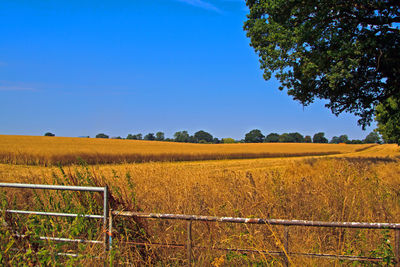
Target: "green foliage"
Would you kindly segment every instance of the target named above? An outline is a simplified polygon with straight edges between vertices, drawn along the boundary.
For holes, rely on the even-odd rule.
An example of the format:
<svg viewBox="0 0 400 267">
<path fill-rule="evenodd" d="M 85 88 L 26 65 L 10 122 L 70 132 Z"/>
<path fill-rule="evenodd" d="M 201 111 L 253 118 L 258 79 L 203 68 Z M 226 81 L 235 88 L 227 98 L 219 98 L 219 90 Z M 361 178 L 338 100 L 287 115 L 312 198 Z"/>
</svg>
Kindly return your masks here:
<svg viewBox="0 0 400 267">
<path fill-rule="evenodd" d="M 331 141 L 329 142 L 332 143 L 336 144 L 343 143 L 348 143 L 349 141 L 348 136 L 346 135 L 342 135 L 338 137 L 336 136 L 332 137 Z"/>
<path fill-rule="evenodd" d="M 221 143 L 221 140 L 216 137 L 214 137 L 212 141 L 212 143 L 217 144 Z"/>
<path fill-rule="evenodd" d="M 74 245 L 66 242 L 57 242 L 50 240 L 46 240 L 40 237 L 59 237 L 96 240 L 103 235 L 102 230 L 101 223 L 80 216 L 71 218 L 31 215 L 19 215 L 2 213 L 0 217 L 0 265 L 5 266 L 75 266 L 79 261 L 92 258 L 99 255 L 89 255 L 88 252 L 89 245 L 85 244 Z M 0 195 L 1 205 L 1 210 L 10 209 L 19 209 L 23 207 L 30 210 L 60 212 L 64 213 L 87 214 L 101 214 L 102 210 L 102 201 L 97 201 L 97 198 L 93 198 L 93 193 L 85 192 L 51 191 L 41 194 L 35 191 L 25 194 L 27 203 L 20 203 L 15 198 L 12 202 L 6 191 Z M 61 184 L 65 182 L 65 177 L 69 178 L 68 184 L 98 186 L 94 181 L 94 179 L 87 166 L 83 165 L 78 169 L 76 169 L 74 174 L 67 175 L 64 170 L 60 168 L 63 177 L 59 177 L 57 174 L 53 173 L 54 183 Z M 58 255 L 60 253 L 70 252 L 77 253 L 78 257 L 74 258 Z"/>
<path fill-rule="evenodd" d="M 209 133 L 202 130 L 200 130 L 194 134 L 194 141 L 200 143 L 203 139 L 203 143 L 212 143 L 213 141 L 213 136 Z"/>
<path fill-rule="evenodd" d="M 312 141 L 311 136 L 307 135 L 304 137 L 304 142 L 307 143 L 311 143 Z"/>
<path fill-rule="evenodd" d="M 142 135 L 140 132 L 139 134 L 131 135 L 133 134 L 128 134 L 127 138 L 125 139 L 136 140 L 142 140 Z"/>
<path fill-rule="evenodd" d="M 101 138 L 108 139 L 109 137 L 109 136 L 103 133 L 100 133 L 95 136 L 97 138 Z"/>
<path fill-rule="evenodd" d="M 370 133 L 365 137 L 364 142 L 365 143 L 369 144 L 370 143 L 379 143 L 381 142 L 379 134 L 376 132 L 374 131 Z"/>
<path fill-rule="evenodd" d="M 348 141 L 347 144 L 363 144 L 363 141 L 356 139 L 355 139 Z"/>
<path fill-rule="evenodd" d="M 174 134 L 174 138 L 175 142 L 188 142 L 190 141 L 190 137 L 187 131 L 179 131 Z"/>
<path fill-rule="evenodd" d="M 222 138 L 222 143 L 226 144 L 235 143 L 236 141 L 232 138 Z"/>
<path fill-rule="evenodd" d="M 339 137 L 335 136 L 334 135 L 329 143 L 338 144 L 340 143 Z"/>
<path fill-rule="evenodd" d="M 382 232 L 382 236 L 381 241 L 377 249 L 370 251 L 370 257 L 381 257 L 383 258 L 383 262 L 386 266 L 395 265 L 395 256 L 393 247 L 390 241 L 390 234 L 388 230 L 383 230 Z"/>
<path fill-rule="evenodd" d="M 155 133 L 148 133 L 148 134 L 144 136 L 144 140 L 152 141 L 156 139 L 155 135 L 153 134 Z"/>
<path fill-rule="evenodd" d="M 397 25 L 400 20 L 400 1 L 379 1 L 358 0 L 346 1 L 334 0 L 330 1 L 258 0 L 247 0 L 246 3 L 250 10 L 244 25 L 244 29 L 251 41 L 251 45 L 260 58 L 261 67 L 264 71 L 264 77 L 267 81 L 274 74 L 281 84 L 280 90 L 286 88 L 290 96 L 304 105 L 310 105 L 316 98 L 328 100 L 326 105 L 336 115 L 345 112 L 350 112 L 360 117 L 359 123 L 365 127 L 371 122 L 375 106 L 383 102 L 399 90 L 400 86 L 400 45 L 400 32 Z"/>
<path fill-rule="evenodd" d="M 304 142 L 304 138 L 303 135 L 299 134 L 301 133 L 296 132 L 294 133 L 289 133 L 289 137 L 290 135 L 293 140 L 293 142 L 299 143 L 303 143 Z"/>
<path fill-rule="evenodd" d="M 327 137 L 326 139 L 325 137 L 325 133 L 321 132 L 314 134 L 313 139 L 313 143 L 328 143 Z"/>
<path fill-rule="evenodd" d="M 377 131 L 381 134 L 383 139 L 385 143 L 395 143 L 400 145 L 400 95 L 396 95 L 386 100 L 376 107 L 376 111 Z"/>
<path fill-rule="evenodd" d="M 280 135 L 276 133 L 271 133 L 267 135 L 265 139 L 265 142 L 269 143 L 272 142 L 279 142 L 279 139 Z"/>
<path fill-rule="evenodd" d="M 393 246 L 390 241 L 390 234 L 389 230 L 382 230 L 381 233 L 382 235 L 381 240 L 376 249 L 370 250 L 367 254 L 368 257 L 377 258 L 382 258 L 382 262 L 378 262 L 380 266 L 396 266 L 396 259 Z M 353 261 L 352 264 L 354 266 L 377 266 L 377 263 L 368 262 L 364 261 Z M 346 254 L 350 255 L 354 254 L 353 249 L 349 249 Z M 360 256 L 366 256 L 364 252 L 362 252 L 357 255 Z M 366 238 L 360 235 L 359 239 L 364 239 Z M 342 264 L 346 261 L 341 260 Z"/>
<path fill-rule="evenodd" d="M 290 143 L 294 142 L 294 140 L 293 136 L 292 136 L 287 133 L 284 133 L 280 135 L 279 138 L 279 142 L 286 143 Z"/>
<path fill-rule="evenodd" d="M 259 129 L 254 129 L 245 135 L 245 142 L 248 143 L 259 143 L 263 142 L 265 137 L 264 136 Z"/>
<path fill-rule="evenodd" d="M 52 137 L 56 135 L 50 132 L 46 132 L 44 135 L 45 136 L 47 136 Z"/>
<path fill-rule="evenodd" d="M 155 140 L 160 141 L 164 141 L 165 137 L 164 133 L 159 131 L 159 132 L 156 133 L 156 135 Z"/>
</svg>

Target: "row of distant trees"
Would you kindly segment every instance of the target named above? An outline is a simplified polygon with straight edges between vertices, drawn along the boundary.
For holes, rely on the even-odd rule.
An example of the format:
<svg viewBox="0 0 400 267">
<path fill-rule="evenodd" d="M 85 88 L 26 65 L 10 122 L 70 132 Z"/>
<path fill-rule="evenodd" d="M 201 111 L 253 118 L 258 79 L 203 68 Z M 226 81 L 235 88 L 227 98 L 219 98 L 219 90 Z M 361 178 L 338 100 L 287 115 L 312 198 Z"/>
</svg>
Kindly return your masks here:
<svg viewBox="0 0 400 267">
<path fill-rule="evenodd" d="M 163 141 L 180 142 L 193 143 L 221 143 L 223 139 L 221 140 L 212 136 L 211 134 L 202 130 L 195 132 L 192 136 L 186 131 L 179 131 L 174 134 L 173 138 L 165 138 L 165 134 L 162 132 L 153 133 L 149 133 L 146 135 L 142 136 L 142 134 L 130 134 L 125 138 L 128 139 L 136 140 Z"/>
<path fill-rule="evenodd" d="M 326 139 L 324 132 L 318 132 L 312 136 L 308 135 L 303 136 L 303 135 L 297 132 L 291 133 L 284 133 L 280 134 L 276 133 L 271 133 L 267 135 L 263 135 L 261 131 L 257 129 L 255 129 L 245 134 L 245 138 L 241 140 L 236 140 L 232 138 L 225 138 L 219 139 L 212 136 L 212 134 L 202 130 L 191 135 L 186 131 L 179 131 L 174 134 L 173 138 L 165 138 L 165 134 L 163 132 L 149 133 L 143 136 L 141 133 L 135 134 L 129 134 L 125 139 L 135 140 L 162 141 L 193 143 L 334 143 L 336 144 L 341 143 L 352 144 L 375 143 L 382 143 L 380 136 L 375 132 L 370 133 L 362 140 L 356 139 L 350 140 L 347 135 L 334 136 L 331 140 Z M 96 134 L 96 138 L 110 138 L 109 136 L 103 133 Z M 121 136 L 111 138 L 118 139 L 124 139 Z"/>
<path fill-rule="evenodd" d="M 312 138 L 309 134 L 305 136 L 297 132 L 293 133 L 285 133 L 281 134 L 275 133 L 271 133 L 265 136 L 264 136 L 260 130 L 256 129 L 246 134 L 245 137 L 244 142 L 249 143 L 259 143 L 263 142 L 270 143 L 275 143 L 279 142 L 286 143 L 332 143 L 338 144 L 339 143 L 353 144 L 374 143 L 381 143 L 381 138 L 376 132 L 372 132 L 367 135 L 365 139 L 361 140 L 356 139 L 350 140 L 347 135 L 334 136 L 330 141 L 325 137 L 325 133 L 321 132 L 314 134 Z"/>
</svg>

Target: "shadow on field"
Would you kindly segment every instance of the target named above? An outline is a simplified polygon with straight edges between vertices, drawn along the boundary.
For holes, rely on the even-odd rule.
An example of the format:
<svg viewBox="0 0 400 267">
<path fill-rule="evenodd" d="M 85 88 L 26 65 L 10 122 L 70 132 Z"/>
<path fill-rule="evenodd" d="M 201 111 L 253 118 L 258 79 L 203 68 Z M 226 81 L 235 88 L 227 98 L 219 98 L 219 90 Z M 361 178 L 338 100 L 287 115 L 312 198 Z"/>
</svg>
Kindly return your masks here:
<svg viewBox="0 0 400 267">
<path fill-rule="evenodd" d="M 394 163 L 399 161 L 400 157 L 400 156 L 392 157 L 387 156 L 385 157 L 338 157 L 333 159 L 338 160 L 343 160 L 351 163 L 358 164 L 363 164 L 361 163 L 367 164 L 386 163 Z M 304 162 L 312 166 L 320 159 L 312 158 L 308 158 L 310 159 L 305 159 Z"/>
</svg>

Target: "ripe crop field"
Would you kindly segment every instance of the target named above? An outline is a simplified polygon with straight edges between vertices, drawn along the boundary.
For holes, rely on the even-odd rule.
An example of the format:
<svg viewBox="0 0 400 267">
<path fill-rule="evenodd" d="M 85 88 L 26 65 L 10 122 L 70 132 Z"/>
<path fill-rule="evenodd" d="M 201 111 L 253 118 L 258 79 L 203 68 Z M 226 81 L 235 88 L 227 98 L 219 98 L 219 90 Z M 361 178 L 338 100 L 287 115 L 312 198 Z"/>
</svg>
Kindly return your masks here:
<svg viewBox="0 0 400 267">
<path fill-rule="evenodd" d="M 286 154 L 290 157 L 279 156 L 262 158 L 211 160 L 203 161 L 126 163 L 114 164 L 71 164 L 61 167 L 49 164 L 24 165 L 22 161 L 5 160 L 0 166 L 1 182 L 48 183 L 55 184 L 109 186 L 112 197 L 111 205 L 114 210 L 124 210 L 221 216 L 340 221 L 385 222 L 400 222 L 400 178 L 399 149 L 397 145 L 330 145 L 308 144 L 249 144 L 203 145 L 121 140 L 103 140 L 68 138 L 23 137 L 23 142 L 19 137 L 1 136 L 0 151 L 4 153 L 17 152 L 28 157 L 73 154 L 85 153 L 122 155 L 132 153 L 158 155 L 166 153 L 179 153 L 193 155 L 209 154 L 256 153 Z M 194 257 L 198 265 L 209 266 L 223 266 L 261 264 L 278 266 L 283 263 L 279 257 L 211 250 L 212 247 L 226 247 L 249 248 L 259 250 L 281 250 L 282 227 L 254 226 L 195 222 L 193 226 L 193 245 L 210 248 L 206 250 L 194 250 Z M 381 256 L 394 250 L 386 241 L 387 236 L 393 240 L 393 233 L 369 230 L 333 229 L 315 229 L 296 227 L 291 229 L 291 251 L 305 252 Z M 139 242 L 149 241 L 156 242 L 185 244 L 185 223 L 176 221 L 132 220 L 117 218 L 115 226 L 118 231 L 115 240 L 127 240 Z M 30 209 L 34 202 L 40 202 L 45 209 L 64 209 L 72 203 L 88 203 L 97 202 L 101 207 L 101 198 L 89 198 L 79 194 L 68 196 L 39 192 L 35 193 L 13 190 L 3 197 L 10 203 Z M 151 248 L 133 249 L 115 241 L 118 248 L 117 258 L 139 265 L 164 263 L 185 264 L 185 251 L 180 249 Z M 339 261 L 292 257 L 291 261 L 296 265 L 326 265 L 339 264 Z M 82 227 L 80 235 L 91 232 Z"/>
<path fill-rule="evenodd" d="M 281 157 L 316 156 L 349 153 L 364 149 L 370 145 L 297 144 L 291 143 L 233 144 L 191 144 L 185 143 L 106 139 L 26 136 L 14 136 L 0 135 L 0 163 L 39 165 L 75 164 L 82 160 L 89 164 L 126 163 L 165 161 L 190 161 L 228 159 L 235 159 Z"/>
</svg>

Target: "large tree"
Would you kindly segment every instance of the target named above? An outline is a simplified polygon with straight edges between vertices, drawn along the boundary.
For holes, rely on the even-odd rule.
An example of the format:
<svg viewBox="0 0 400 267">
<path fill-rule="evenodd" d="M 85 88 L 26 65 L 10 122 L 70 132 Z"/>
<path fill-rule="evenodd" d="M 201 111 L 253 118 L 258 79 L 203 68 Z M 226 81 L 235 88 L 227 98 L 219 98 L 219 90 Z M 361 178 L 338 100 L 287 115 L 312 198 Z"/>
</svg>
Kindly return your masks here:
<svg viewBox="0 0 400 267">
<path fill-rule="evenodd" d="M 144 140 L 152 141 L 156 139 L 155 135 L 153 134 L 155 133 L 148 133 L 148 134 L 144 136 Z"/>
<path fill-rule="evenodd" d="M 265 137 L 261 132 L 260 130 L 256 129 L 254 129 L 247 133 L 246 132 L 245 138 L 245 142 L 248 143 L 259 143 L 263 142 Z"/>
<path fill-rule="evenodd" d="M 321 132 L 314 134 L 313 139 L 313 143 L 328 143 L 327 137 L 326 139 L 325 137 L 325 133 Z"/>
<path fill-rule="evenodd" d="M 267 135 L 264 141 L 265 142 L 279 142 L 279 139 L 280 135 L 276 133 L 271 133 Z"/>
<path fill-rule="evenodd" d="M 279 138 L 279 142 L 286 143 L 292 143 L 296 141 L 294 139 L 293 136 L 288 133 L 284 133 L 280 135 Z"/>
<path fill-rule="evenodd" d="M 179 131 L 174 134 L 174 138 L 175 142 L 188 142 L 190 141 L 190 137 L 187 131 Z"/>
<path fill-rule="evenodd" d="M 194 141 L 197 143 L 203 142 L 207 142 L 209 143 L 213 142 L 213 136 L 209 133 L 202 130 L 200 130 L 194 134 Z"/>
<path fill-rule="evenodd" d="M 165 139 L 165 134 L 162 132 L 160 131 L 156 133 L 156 140 L 159 141 L 164 141 Z"/>
<path fill-rule="evenodd" d="M 273 73 L 281 84 L 280 90 L 286 88 L 292 97 L 304 105 L 308 105 L 318 98 L 328 100 L 326 105 L 336 115 L 345 112 L 350 112 L 360 117 L 359 124 L 364 127 L 370 124 L 376 106 L 385 101 L 399 91 L 400 86 L 400 33 L 399 29 L 400 15 L 400 1 L 394 0 L 310 0 L 306 1 L 294 0 L 246 0 L 250 12 L 244 26 L 252 45 L 260 59 L 261 67 L 264 71 L 264 78 L 268 81 Z"/>
<path fill-rule="evenodd" d="M 53 137 L 56 135 L 50 132 L 46 132 L 44 135 L 44 136 L 48 136 Z"/>
<path fill-rule="evenodd" d="M 379 134 L 373 131 L 374 132 L 369 133 L 366 137 L 365 136 L 364 143 L 370 144 L 368 143 L 380 143 L 381 141 Z"/>
<path fill-rule="evenodd" d="M 95 136 L 97 138 L 101 138 L 108 139 L 109 137 L 109 136 L 103 133 L 100 133 Z"/>
<path fill-rule="evenodd" d="M 293 133 L 289 133 L 289 137 L 290 135 L 293 140 L 293 142 L 299 143 L 303 143 L 304 141 L 304 136 L 297 132 Z"/>
</svg>

